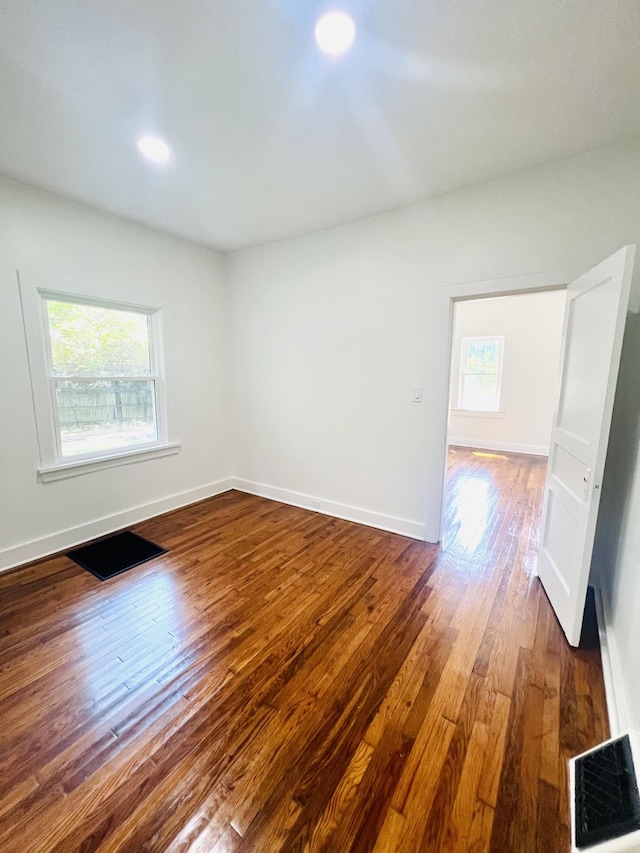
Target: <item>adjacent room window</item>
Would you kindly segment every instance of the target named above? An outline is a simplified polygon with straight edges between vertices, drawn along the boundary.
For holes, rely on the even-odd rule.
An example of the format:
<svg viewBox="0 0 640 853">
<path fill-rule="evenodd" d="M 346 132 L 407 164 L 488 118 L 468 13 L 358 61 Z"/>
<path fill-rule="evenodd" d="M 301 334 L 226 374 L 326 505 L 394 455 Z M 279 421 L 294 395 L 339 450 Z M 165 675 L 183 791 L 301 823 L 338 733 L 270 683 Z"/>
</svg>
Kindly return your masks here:
<svg viewBox="0 0 640 853">
<path fill-rule="evenodd" d="M 466 337 L 462 339 L 461 366 L 458 407 L 463 410 L 476 411 L 499 411 L 504 340 L 503 335 L 493 337 Z"/>
<path fill-rule="evenodd" d="M 30 277 L 21 273 L 20 282 L 42 468 L 43 479 L 53 479 L 94 467 L 105 467 L 108 462 L 176 452 L 180 446 L 169 444 L 167 439 L 162 337 L 162 308 L 158 306 L 140 306 L 56 290 L 35 284 Z"/>
</svg>

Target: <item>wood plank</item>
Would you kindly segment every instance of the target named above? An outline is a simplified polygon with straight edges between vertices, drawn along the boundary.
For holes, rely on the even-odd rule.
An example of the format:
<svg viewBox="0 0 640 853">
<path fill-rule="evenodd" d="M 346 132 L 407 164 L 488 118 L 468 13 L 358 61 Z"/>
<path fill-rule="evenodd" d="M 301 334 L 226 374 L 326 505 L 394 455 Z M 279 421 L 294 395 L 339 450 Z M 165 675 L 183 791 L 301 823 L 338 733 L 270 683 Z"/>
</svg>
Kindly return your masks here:
<svg viewBox="0 0 640 853">
<path fill-rule="evenodd" d="M 451 449 L 443 548 L 233 491 L 137 525 L 135 531 L 169 548 L 165 555 L 102 584 L 61 554 L 0 575 L 0 848 L 7 853 L 43 853 L 101 850 L 114 853 L 304 853 L 565 850 L 568 837 L 567 758 L 608 736 L 601 666 L 593 619 L 587 619 L 581 649 L 568 648 L 534 572 L 545 465 L 542 459 L 514 453 L 486 459 L 465 448 Z"/>
</svg>

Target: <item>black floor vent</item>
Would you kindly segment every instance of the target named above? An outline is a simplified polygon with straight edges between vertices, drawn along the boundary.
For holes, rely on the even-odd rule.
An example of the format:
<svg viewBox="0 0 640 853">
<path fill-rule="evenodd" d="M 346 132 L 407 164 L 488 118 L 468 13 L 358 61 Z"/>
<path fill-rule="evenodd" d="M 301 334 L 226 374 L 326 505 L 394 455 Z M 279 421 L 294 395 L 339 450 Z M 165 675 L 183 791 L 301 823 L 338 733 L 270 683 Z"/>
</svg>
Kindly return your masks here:
<svg viewBox="0 0 640 853">
<path fill-rule="evenodd" d="M 584 756 L 577 758 L 575 762 L 575 790 L 576 844 L 578 848 L 587 847 L 596 843 L 619 837 L 640 828 L 640 802 L 635 774 L 629 737 L 627 735 L 608 743 Z"/>
<path fill-rule="evenodd" d="M 129 531 L 125 531 L 108 537 L 93 543 L 68 552 L 67 556 L 101 580 L 106 580 L 127 570 L 167 552 L 166 549 Z"/>
</svg>

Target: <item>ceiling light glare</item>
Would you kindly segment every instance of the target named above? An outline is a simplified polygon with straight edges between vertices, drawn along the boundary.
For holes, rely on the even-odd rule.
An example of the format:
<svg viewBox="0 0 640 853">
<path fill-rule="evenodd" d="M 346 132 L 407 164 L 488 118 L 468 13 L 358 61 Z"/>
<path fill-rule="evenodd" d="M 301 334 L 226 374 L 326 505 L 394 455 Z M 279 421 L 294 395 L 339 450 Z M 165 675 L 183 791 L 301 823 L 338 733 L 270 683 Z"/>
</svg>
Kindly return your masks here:
<svg viewBox="0 0 640 853">
<path fill-rule="evenodd" d="M 139 152 L 146 158 L 155 163 L 165 163 L 171 158 L 171 151 L 168 144 L 161 138 L 153 136 L 143 136 L 138 140 L 137 145 Z"/>
<path fill-rule="evenodd" d="M 354 21 L 346 12 L 334 11 L 322 15 L 317 21 L 315 29 L 315 36 L 317 44 L 322 51 L 332 56 L 338 56 L 346 52 L 354 42 L 356 30 Z"/>
</svg>

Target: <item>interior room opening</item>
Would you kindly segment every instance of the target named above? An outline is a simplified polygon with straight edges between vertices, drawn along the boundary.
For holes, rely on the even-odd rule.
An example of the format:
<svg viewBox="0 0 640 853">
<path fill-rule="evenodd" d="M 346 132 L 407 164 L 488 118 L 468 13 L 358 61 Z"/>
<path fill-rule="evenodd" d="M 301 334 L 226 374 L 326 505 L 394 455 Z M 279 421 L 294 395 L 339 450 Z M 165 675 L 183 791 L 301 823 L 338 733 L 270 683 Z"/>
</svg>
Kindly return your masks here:
<svg viewBox="0 0 640 853">
<path fill-rule="evenodd" d="M 487 541 L 507 503 L 518 500 L 530 514 L 531 536 L 537 535 L 551 434 L 552 420 L 559 379 L 562 330 L 565 305 L 565 289 L 558 289 L 482 298 L 467 299 L 453 302 L 450 386 L 448 414 L 447 474 L 443 515 L 443 546 L 472 563 L 486 555 Z"/>
</svg>

